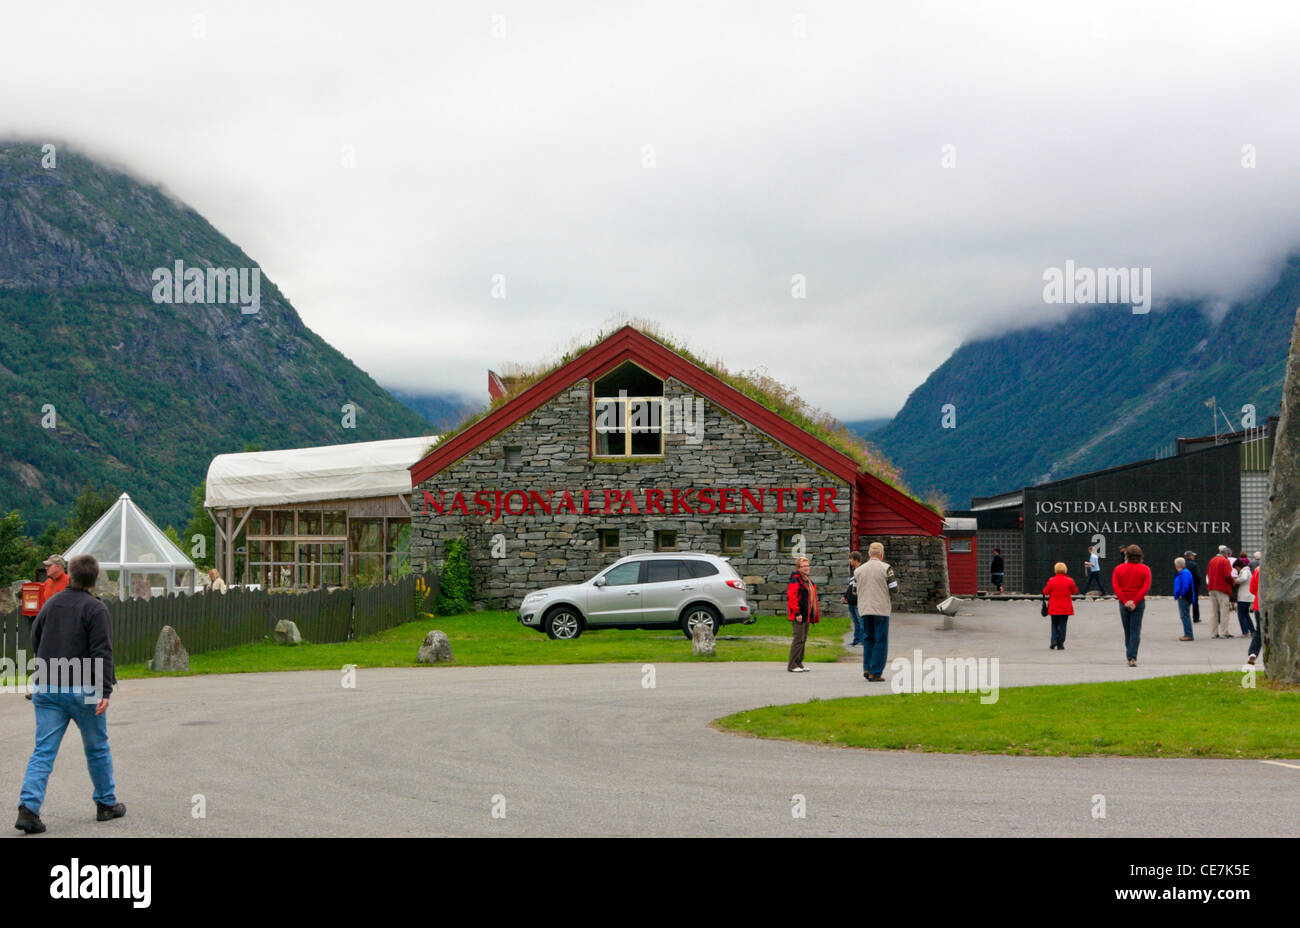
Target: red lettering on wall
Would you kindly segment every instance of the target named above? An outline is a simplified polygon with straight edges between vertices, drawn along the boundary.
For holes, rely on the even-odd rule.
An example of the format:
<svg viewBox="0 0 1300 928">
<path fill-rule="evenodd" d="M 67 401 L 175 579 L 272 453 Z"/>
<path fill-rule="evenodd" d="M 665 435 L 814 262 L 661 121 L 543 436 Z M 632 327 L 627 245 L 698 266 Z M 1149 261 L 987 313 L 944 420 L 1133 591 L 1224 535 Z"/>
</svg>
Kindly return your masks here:
<svg viewBox="0 0 1300 928">
<path fill-rule="evenodd" d="M 566 511 L 566 506 L 568 512 L 576 514 L 577 511 L 575 503 L 569 491 L 565 490 L 563 493 L 562 498 L 559 504 L 556 508 L 556 514 L 562 513 Z"/>
<path fill-rule="evenodd" d="M 734 507 L 733 499 L 735 490 L 729 488 L 720 490 L 720 497 L 719 512 L 726 514 L 734 514 L 738 511 Z"/>
<path fill-rule="evenodd" d="M 751 505 L 754 510 L 760 513 L 764 512 L 761 489 L 756 495 L 749 489 L 741 488 L 741 513 L 748 512 Z"/>
<path fill-rule="evenodd" d="M 583 503 L 582 514 L 587 515 L 592 515 L 597 514 L 590 509 L 590 495 L 591 491 L 584 489 L 583 492 Z"/>
<path fill-rule="evenodd" d="M 688 504 L 687 498 L 694 491 L 690 489 L 684 491 L 672 489 L 672 513 L 675 514 L 682 510 L 688 513 L 694 513 L 695 510 Z"/>
<path fill-rule="evenodd" d="M 531 507 L 528 494 L 524 491 L 515 490 L 507 492 L 504 499 L 504 510 L 507 515 L 518 515 L 529 514 L 531 511 Z M 510 504 L 511 499 L 516 496 L 520 497 L 521 503 L 521 507 L 518 512 L 512 510 Z"/>
<path fill-rule="evenodd" d="M 716 509 L 716 502 L 714 498 L 714 490 L 711 488 L 701 488 L 697 494 L 698 502 L 696 510 L 698 514 L 712 514 Z"/>
<path fill-rule="evenodd" d="M 787 512 L 784 506 L 784 494 L 791 491 L 787 488 L 776 488 L 768 491 L 768 492 L 777 496 L 777 505 L 776 512 L 781 513 Z"/>
<path fill-rule="evenodd" d="M 439 497 L 436 501 L 428 490 L 423 491 L 424 505 L 424 514 L 428 514 L 431 505 L 439 515 L 445 515 L 445 505 L 443 501 L 443 491 L 439 491 Z"/>
<path fill-rule="evenodd" d="M 453 500 L 452 509 L 453 513 L 458 512 L 464 515 L 470 515 L 462 492 L 457 491 Z"/>
<path fill-rule="evenodd" d="M 839 511 L 835 502 L 836 490 L 832 488 L 821 488 L 819 491 L 819 501 L 818 512 L 824 512 L 828 511 L 838 513 Z"/>
<path fill-rule="evenodd" d="M 641 511 L 637 503 L 632 490 L 627 490 L 623 495 L 619 505 L 618 514 L 621 514 L 630 506 L 632 513 L 640 515 Z"/>
<path fill-rule="evenodd" d="M 552 502 L 553 490 L 548 490 L 544 499 L 540 493 L 533 491 L 529 491 L 530 506 L 548 515 L 552 514 Z"/>
<path fill-rule="evenodd" d="M 488 491 L 481 490 L 474 493 L 475 509 L 476 515 L 487 515 L 491 513 L 491 503 L 488 497 Z"/>
<path fill-rule="evenodd" d="M 604 493 L 604 514 L 609 514 L 614 501 L 615 501 L 621 496 L 618 490 L 606 490 Z"/>
<path fill-rule="evenodd" d="M 797 489 L 797 507 L 796 512 L 801 513 L 812 512 L 812 488 Z"/>
<path fill-rule="evenodd" d="M 664 491 L 657 489 L 647 489 L 645 509 L 647 513 L 657 512 L 660 514 L 665 514 L 665 510 L 663 505 Z"/>
</svg>

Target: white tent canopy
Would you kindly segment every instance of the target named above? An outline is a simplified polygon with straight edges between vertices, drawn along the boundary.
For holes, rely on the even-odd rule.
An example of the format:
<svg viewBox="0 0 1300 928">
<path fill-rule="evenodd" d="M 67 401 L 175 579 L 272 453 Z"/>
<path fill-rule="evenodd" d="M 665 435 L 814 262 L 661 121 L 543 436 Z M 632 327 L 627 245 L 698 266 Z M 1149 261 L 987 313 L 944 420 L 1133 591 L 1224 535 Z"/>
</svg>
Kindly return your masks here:
<svg viewBox="0 0 1300 928">
<path fill-rule="evenodd" d="M 212 460 L 207 473 L 205 506 L 210 509 L 231 508 L 329 500 L 404 495 L 411 493 L 410 466 L 422 458 L 439 436 L 409 438 L 265 452 L 250 452 L 219 455 Z"/>
<path fill-rule="evenodd" d="M 65 560 L 85 553 L 94 556 L 100 564 L 100 579 L 95 592 L 115 592 L 124 600 L 128 595 L 146 597 L 158 592 L 193 591 L 195 565 L 124 492 L 118 499 L 64 554 Z"/>
</svg>

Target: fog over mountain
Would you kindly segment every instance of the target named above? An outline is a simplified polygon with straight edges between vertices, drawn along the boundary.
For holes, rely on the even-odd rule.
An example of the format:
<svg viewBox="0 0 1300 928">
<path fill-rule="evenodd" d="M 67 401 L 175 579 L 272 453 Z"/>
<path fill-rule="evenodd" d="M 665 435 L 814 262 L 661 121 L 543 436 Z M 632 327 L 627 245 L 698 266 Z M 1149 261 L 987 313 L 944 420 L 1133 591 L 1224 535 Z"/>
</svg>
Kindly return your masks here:
<svg viewBox="0 0 1300 928">
<path fill-rule="evenodd" d="M 1044 270 L 1065 265 L 1150 268 L 1155 305 L 1194 298 L 1219 309 L 1270 284 L 1300 240 L 1300 125 L 1295 118 L 1300 7 L 1273 3 L 904 4 L 668 3 L 444 4 L 319 2 L 308 13 L 286 1 L 191 8 L 143 0 L 119 6 L 80 2 L 12 7 L 0 32 L 0 134 L 76 146 L 161 183 L 259 261 L 311 329 L 387 385 L 414 394 L 482 395 L 485 368 L 555 355 L 617 312 L 655 319 L 698 350 L 739 369 L 763 368 L 846 421 L 891 415 L 962 342 L 1065 318 L 1072 307 L 1042 302 Z"/>
</svg>

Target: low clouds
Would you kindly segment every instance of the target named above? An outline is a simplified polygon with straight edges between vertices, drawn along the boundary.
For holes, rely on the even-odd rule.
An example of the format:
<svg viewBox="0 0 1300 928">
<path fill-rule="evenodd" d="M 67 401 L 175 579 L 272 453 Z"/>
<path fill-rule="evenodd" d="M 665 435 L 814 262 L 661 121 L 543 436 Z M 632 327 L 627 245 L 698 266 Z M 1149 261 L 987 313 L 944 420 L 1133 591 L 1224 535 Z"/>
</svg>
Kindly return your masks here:
<svg viewBox="0 0 1300 928">
<path fill-rule="evenodd" d="M 1042 302 L 1043 269 L 1061 265 L 1151 267 L 1155 304 L 1173 295 L 1225 302 L 1266 281 L 1283 256 L 1300 246 L 1300 130 L 1294 117 L 1300 11 L 1283 4 L 1006 5 L 714 4 L 215 4 L 198 11 L 136 1 L 127 15 L 82 2 L 9 11 L 0 45 L 0 134 L 63 138 L 166 185 L 255 257 L 316 331 L 388 386 L 482 395 L 487 367 L 554 354 L 616 313 L 650 318 L 735 369 L 763 367 L 843 419 L 891 414 L 961 340 L 1064 317 L 1067 308 Z M 806 299 L 790 296 L 795 274 L 806 279 Z"/>
</svg>

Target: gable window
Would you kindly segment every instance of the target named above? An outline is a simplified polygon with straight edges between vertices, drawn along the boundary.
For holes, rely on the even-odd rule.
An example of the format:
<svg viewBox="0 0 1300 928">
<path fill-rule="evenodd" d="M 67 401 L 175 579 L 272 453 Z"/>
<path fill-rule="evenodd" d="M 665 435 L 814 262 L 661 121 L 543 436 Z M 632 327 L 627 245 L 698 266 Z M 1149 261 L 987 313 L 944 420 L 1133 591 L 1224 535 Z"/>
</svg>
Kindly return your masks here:
<svg viewBox="0 0 1300 928">
<path fill-rule="evenodd" d="M 677 550 L 677 531 L 655 531 L 655 551 L 670 551 Z"/>
<path fill-rule="evenodd" d="M 599 547 L 601 551 L 618 551 L 620 546 L 619 530 L 615 529 L 606 529 L 598 531 L 599 541 Z"/>
<path fill-rule="evenodd" d="M 778 550 L 781 554 L 788 555 L 792 555 L 796 546 L 802 539 L 802 535 L 799 529 L 778 530 Z"/>
<path fill-rule="evenodd" d="M 740 554 L 743 550 L 743 538 L 744 534 L 742 530 L 722 530 L 721 535 L 721 549 L 723 554 Z"/>
<path fill-rule="evenodd" d="M 515 469 L 522 467 L 522 447 L 506 447 L 505 452 L 506 464 L 508 468 Z"/>
<path fill-rule="evenodd" d="M 626 362 L 593 383 L 593 457 L 615 457 L 663 456 L 663 381 L 631 362 Z"/>
</svg>

